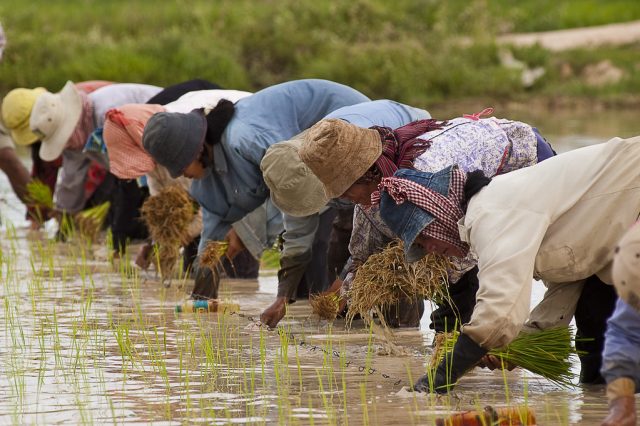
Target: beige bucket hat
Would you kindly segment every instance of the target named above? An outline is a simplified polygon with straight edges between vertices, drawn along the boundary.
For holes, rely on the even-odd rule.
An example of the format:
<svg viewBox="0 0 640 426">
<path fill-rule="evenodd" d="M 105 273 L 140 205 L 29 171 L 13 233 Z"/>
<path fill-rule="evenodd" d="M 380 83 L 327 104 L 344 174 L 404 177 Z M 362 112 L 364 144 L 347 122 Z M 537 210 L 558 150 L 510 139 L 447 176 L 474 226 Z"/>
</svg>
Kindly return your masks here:
<svg viewBox="0 0 640 426">
<path fill-rule="evenodd" d="M 72 81 L 68 81 L 60 92 L 54 94 L 46 93 L 39 96 L 35 103 L 31 114 L 30 127 L 33 132 L 40 137 L 42 143 L 39 154 L 44 161 L 53 161 L 60 155 L 77 125 L 82 113 L 82 98 Z"/>
<path fill-rule="evenodd" d="M 320 121 L 309 129 L 300 148 L 299 153 L 301 159 L 321 181 L 327 198 L 338 198 L 375 163 L 382 153 L 382 145 L 379 133 L 374 130 L 361 128 L 339 119 L 329 119 Z"/>
<path fill-rule="evenodd" d="M 32 144 L 38 140 L 38 136 L 33 133 L 30 128 L 30 118 L 33 107 L 37 98 L 41 95 L 47 92 L 44 88 L 39 87 L 34 89 L 22 88 L 16 88 L 7 93 L 2 102 L 2 119 L 6 127 L 10 130 L 12 138 L 17 145 L 28 145 Z"/>
<path fill-rule="evenodd" d="M 623 237 L 616 248 L 613 264 L 613 281 L 619 297 L 636 310 L 640 312 L 640 221 L 630 229 Z"/>
<path fill-rule="evenodd" d="M 266 152 L 260 164 L 264 179 L 271 192 L 272 201 L 281 211 L 292 216 L 302 217 L 317 213 L 330 201 L 325 195 L 322 183 L 313 173 L 306 164 L 302 162 L 298 153 L 307 132 L 305 131 L 290 140 L 274 144 Z"/>
</svg>

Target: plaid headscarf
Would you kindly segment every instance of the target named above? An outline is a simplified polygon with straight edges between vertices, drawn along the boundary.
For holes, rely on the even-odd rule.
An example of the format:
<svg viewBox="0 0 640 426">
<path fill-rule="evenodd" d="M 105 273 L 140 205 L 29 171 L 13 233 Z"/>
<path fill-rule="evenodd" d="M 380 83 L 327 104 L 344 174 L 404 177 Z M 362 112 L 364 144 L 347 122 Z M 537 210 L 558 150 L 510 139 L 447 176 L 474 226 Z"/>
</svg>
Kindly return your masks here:
<svg viewBox="0 0 640 426">
<path fill-rule="evenodd" d="M 65 147 L 67 149 L 76 150 L 78 151 L 83 149 L 89 136 L 94 130 L 94 109 L 93 102 L 88 97 L 86 93 L 78 91 L 82 101 L 82 110 L 80 118 L 69 139 Z"/>
<path fill-rule="evenodd" d="M 429 148 L 431 141 L 418 138 L 421 134 L 441 128 L 447 124 L 446 122 L 439 122 L 434 119 L 425 119 L 413 122 L 393 130 L 387 127 L 375 126 L 370 128 L 376 130 L 380 133 L 382 144 L 382 153 L 375 164 L 382 174 L 383 177 L 393 176 L 396 170 L 403 168 L 413 168 L 413 161 L 420 155 Z"/>
<path fill-rule="evenodd" d="M 142 147 L 142 137 L 145 126 L 150 117 L 156 113 L 165 111 L 164 106 L 151 104 L 130 104 L 109 110 L 106 114 L 103 135 L 109 157 L 111 173 L 122 179 L 130 179 L 137 178 L 150 172 L 157 166 L 151 155 Z"/>
<path fill-rule="evenodd" d="M 460 239 L 457 222 L 465 215 L 462 206 L 464 199 L 464 185 L 466 181 L 466 174 L 455 167 L 452 172 L 449 190 L 446 196 L 408 179 L 392 177 L 386 177 L 381 180 L 377 190 L 372 196 L 372 204 L 377 205 L 380 201 L 380 191 L 385 191 L 398 205 L 408 201 L 432 215 L 435 219 L 423 229 L 422 235 L 436 239 L 454 245 L 466 255 L 469 250 L 469 245 Z"/>
</svg>

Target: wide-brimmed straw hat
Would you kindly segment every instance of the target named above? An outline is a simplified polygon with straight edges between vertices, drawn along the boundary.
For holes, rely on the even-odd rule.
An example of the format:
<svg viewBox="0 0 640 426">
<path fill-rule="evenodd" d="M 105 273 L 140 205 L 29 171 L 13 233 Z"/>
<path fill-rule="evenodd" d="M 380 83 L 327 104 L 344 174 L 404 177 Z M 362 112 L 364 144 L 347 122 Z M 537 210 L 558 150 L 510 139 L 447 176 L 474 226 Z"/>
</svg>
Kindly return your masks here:
<svg viewBox="0 0 640 426">
<path fill-rule="evenodd" d="M 290 140 L 274 144 L 267 151 L 261 162 L 261 168 L 264 179 L 271 192 L 272 201 L 281 211 L 290 215 L 299 217 L 308 216 L 318 212 L 330 201 L 325 195 L 322 183 L 306 164 L 301 160 L 298 152 L 304 140 L 305 131 Z"/>
<path fill-rule="evenodd" d="M 30 125 L 31 131 L 37 135 L 42 143 L 39 154 L 44 161 L 52 161 L 59 157 L 77 125 L 82 115 L 82 99 L 73 82 L 68 81 L 60 92 L 53 94 L 48 92 L 39 96 L 35 103 L 31 114 Z"/>
<path fill-rule="evenodd" d="M 320 121 L 309 129 L 300 148 L 299 153 L 301 159 L 321 181 L 327 198 L 335 198 L 339 197 L 374 164 L 382 152 L 382 145 L 379 133 L 374 130 L 361 128 L 339 119 L 329 119 Z"/>
<path fill-rule="evenodd" d="M 189 113 L 177 113 L 161 112 L 153 115 L 148 121 L 144 129 L 142 142 L 145 150 L 149 152 L 155 161 L 165 167 L 173 178 L 181 176 L 185 170 L 202 152 L 207 129 L 207 122 L 202 110 L 195 110 Z"/>
<path fill-rule="evenodd" d="M 640 313 L 640 223 L 637 223 L 625 234 L 618 244 L 614 257 L 612 274 L 615 288 L 620 298 Z"/>
<path fill-rule="evenodd" d="M 48 92 L 43 88 L 39 87 L 33 89 L 21 88 L 17 88 L 10 91 L 4 98 L 2 102 L 2 119 L 5 125 L 10 132 L 12 138 L 17 145 L 31 145 L 40 138 L 30 130 L 30 119 L 33 107 L 37 98 L 42 94 Z"/>
</svg>

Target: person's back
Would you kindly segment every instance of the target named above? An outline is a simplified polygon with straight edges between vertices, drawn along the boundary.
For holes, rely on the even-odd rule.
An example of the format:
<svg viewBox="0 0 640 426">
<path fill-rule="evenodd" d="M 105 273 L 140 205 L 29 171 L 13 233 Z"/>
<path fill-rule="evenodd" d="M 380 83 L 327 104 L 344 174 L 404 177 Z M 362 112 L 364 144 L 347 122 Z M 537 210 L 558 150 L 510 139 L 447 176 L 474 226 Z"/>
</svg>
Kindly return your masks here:
<svg viewBox="0 0 640 426">
<path fill-rule="evenodd" d="M 298 80 L 269 87 L 238 101 L 235 105 L 235 112 L 222 134 L 220 143 L 213 146 L 213 164 L 204 177 L 193 182 L 191 193 L 206 210 L 205 219 L 205 234 L 207 238 L 222 239 L 231 223 L 239 220 L 262 204 L 268 196 L 268 191 L 260 170 L 260 163 L 267 148 L 277 142 L 287 140 L 309 127 L 334 110 L 344 106 L 368 101 L 368 98 L 356 90 L 344 85 L 324 80 Z"/>
</svg>

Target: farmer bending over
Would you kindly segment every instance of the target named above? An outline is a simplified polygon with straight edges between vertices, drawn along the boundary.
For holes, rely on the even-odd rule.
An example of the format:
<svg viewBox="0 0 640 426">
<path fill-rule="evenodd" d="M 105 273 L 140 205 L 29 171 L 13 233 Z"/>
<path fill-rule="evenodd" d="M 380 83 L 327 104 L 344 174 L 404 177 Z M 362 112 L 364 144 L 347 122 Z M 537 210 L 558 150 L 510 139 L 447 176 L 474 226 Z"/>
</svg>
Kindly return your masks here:
<svg viewBox="0 0 640 426">
<path fill-rule="evenodd" d="M 568 325 L 576 309 L 582 285 L 586 288 L 595 285 L 589 278 L 595 275 L 607 283 L 611 283 L 610 273 L 615 245 L 640 212 L 640 174 L 637 167 L 640 160 L 640 138 L 624 139 L 615 138 L 606 143 L 580 149 L 554 157 L 535 166 L 490 179 L 479 173 L 467 175 L 454 166 L 435 173 L 423 173 L 401 169 L 391 178 L 383 179 L 379 186 L 381 215 L 387 224 L 404 242 L 406 251 L 414 255 L 421 251 L 461 257 L 471 252 L 477 255 L 479 287 L 471 319 L 464 325 L 452 352 L 447 354 L 436 370 L 434 388 L 430 390 L 428 377 L 424 376 L 414 385 L 417 391 L 447 392 L 465 372 L 477 364 L 490 350 L 508 345 L 520 332 L 529 314 L 532 278 L 544 280 L 549 289 L 539 307 L 531 313 L 531 322 L 541 328 Z M 592 369 L 598 351 L 581 358 L 583 369 Z M 584 303 L 596 312 L 604 301 L 589 297 Z M 596 335 L 594 339 L 602 341 L 604 337 Z M 578 331 L 582 324 L 577 320 Z"/>
</svg>

